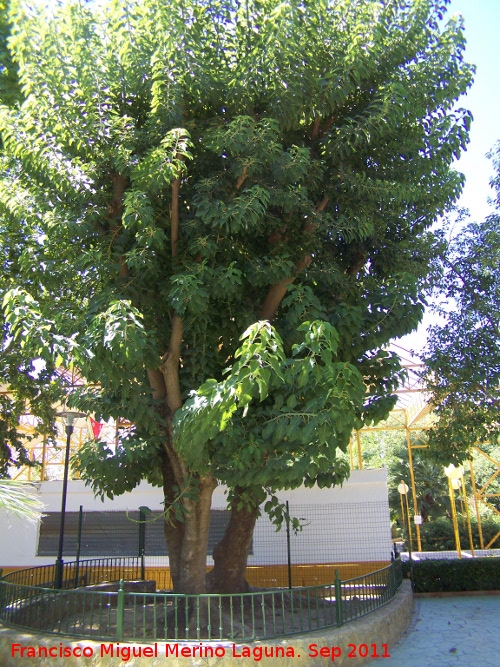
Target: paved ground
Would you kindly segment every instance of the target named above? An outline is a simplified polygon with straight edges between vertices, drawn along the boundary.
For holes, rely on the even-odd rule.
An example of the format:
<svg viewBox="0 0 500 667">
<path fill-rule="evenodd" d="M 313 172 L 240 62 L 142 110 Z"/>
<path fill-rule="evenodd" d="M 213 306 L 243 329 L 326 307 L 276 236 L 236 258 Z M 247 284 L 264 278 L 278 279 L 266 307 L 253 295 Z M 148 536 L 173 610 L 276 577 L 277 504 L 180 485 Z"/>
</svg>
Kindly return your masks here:
<svg viewBox="0 0 500 667">
<path fill-rule="evenodd" d="M 370 667 L 378 662 L 390 667 L 500 667 L 500 595 L 493 595 L 434 598 L 428 597 L 415 599 L 415 608 L 409 629 L 397 644 L 389 648 L 390 659 L 370 661 Z"/>
</svg>

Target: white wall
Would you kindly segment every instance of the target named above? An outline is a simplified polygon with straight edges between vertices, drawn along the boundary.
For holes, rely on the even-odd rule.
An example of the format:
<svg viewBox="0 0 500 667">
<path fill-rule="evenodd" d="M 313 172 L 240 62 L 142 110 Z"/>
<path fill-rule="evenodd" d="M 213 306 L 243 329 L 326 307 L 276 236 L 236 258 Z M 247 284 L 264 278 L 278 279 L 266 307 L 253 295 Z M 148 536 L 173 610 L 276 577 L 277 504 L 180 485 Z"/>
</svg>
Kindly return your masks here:
<svg viewBox="0 0 500 667">
<path fill-rule="evenodd" d="M 349 480 L 343 486 L 330 489 L 308 489 L 302 488 L 277 494 L 282 501 L 289 501 L 291 515 L 303 520 L 303 529 L 297 535 L 291 534 L 291 554 L 293 563 L 339 563 L 390 560 L 392 547 L 386 469 L 352 470 Z M 266 515 L 259 519 L 254 535 L 253 552 L 248 561 L 249 565 L 258 563 L 270 549 L 268 538 L 270 521 Z M 272 546 L 274 558 L 271 562 L 266 554 L 266 563 L 282 564 L 287 562 L 286 541 L 283 528 Z"/>
<path fill-rule="evenodd" d="M 291 515 L 306 519 L 303 531 L 291 537 L 292 558 L 294 563 L 317 563 L 389 560 L 392 545 L 385 469 L 352 471 L 350 478 L 342 487 L 330 489 L 299 489 L 277 493 L 281 501 L 289 500 Z M 4 511 L 0 513 L 0 567 L 25 567 L 54 563 L 54 557 L 36 557 L 38 539 L 38 524 L 31 524 L 8 515 Z M 112 510 L 135 510 L 143 504 L 153 510 L 162 509 L 162 490 L 143 483 L 133 491 L 111 500 L 102 501 L 94 497 L 92 491 L 81 481 L 73 480 L 68 485 L 66 511 L 77 512 L 81 504 L 85 511 Z M 286 538 L 284 530 L 271 540 L 269 535 L 274 534 L 268 518 L 264 516 L 259 519 L 254 535 L 253 553 L 249 558 L 249 564 L 272 564 L 286 563 Z M 62 481 L 38 483 L 39 492 L 47 512 L 61 511 Z M 224 488 L 219 486 L 214 493 L 212 507 L 219 509 L 226 507 Z"/>
</svg>

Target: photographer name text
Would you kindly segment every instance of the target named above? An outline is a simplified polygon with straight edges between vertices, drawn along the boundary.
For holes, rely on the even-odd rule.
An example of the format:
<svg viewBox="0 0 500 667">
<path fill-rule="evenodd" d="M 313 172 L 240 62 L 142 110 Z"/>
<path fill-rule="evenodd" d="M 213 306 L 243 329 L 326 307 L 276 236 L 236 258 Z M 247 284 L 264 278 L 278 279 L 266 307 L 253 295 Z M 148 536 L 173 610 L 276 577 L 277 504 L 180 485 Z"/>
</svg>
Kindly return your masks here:
<svg viewBox="0 0 500 667">
<path fill-rule="evenodd" d="M 143 645 L 123 644 L 116 642 L 93 645 L 66 644 L 61 642 L 51 645 L 31 645 L 16 643 L 11 644 L 11 656 L 23 659 L 38 658 L 63 658 L 67 657 L 90 658 L 94 656 L 120 658 L 124 663 L 134 658 L 156 658 L 160 657 L 171 658 L 252 658 L 256 663 L 265 658 L 277 659 L 284 658 L 301 658 L 299 649 L 289 645 L 285 646 L 258 644 L 253 645 L 233 644 L 225 645 L 201 642 L 193 644 L 175 643 Z M 333 662 L 345 654 L 349 658 L 362 658 L 373 659 L 390 657 L 387 644 L 349 644 L 345 647 L 337 646 L 320 646 L 314 642 L 306 647 L 308 657 L 313 658 L 320 657 L 329 659 Z M 301 646 L 300 651 L 305 652 Z"/>
</svg>

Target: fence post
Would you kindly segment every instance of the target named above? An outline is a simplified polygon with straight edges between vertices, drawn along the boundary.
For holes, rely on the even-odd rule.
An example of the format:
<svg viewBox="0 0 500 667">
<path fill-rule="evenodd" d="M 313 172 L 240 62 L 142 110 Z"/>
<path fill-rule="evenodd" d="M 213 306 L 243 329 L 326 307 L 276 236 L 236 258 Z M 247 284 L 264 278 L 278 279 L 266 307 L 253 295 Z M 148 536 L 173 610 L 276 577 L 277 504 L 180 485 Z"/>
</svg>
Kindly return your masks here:
<svg viewBox="0 0 500 667">
<path fill-rule="evenodd" d="M 83 515 L 83 506 L 80 504 L 79 511 L 78 531 L 77 536 L 77 544 L 75 570 L 75 588 L 78 587 L 79 577 L 79 566 L 81 546 L 82 529 Z"/>
<path fill-rule="evenodd" d="M 120 641 L 123 639 L 124 611 L 125 603 L 125 599 L 124 580 L 120 579 L 118 592 L 117 597 L 117 613 L 116 630 L 117 640 Z"/>
<path fill-rule="evenodd" d="M 140 508 L 139 511 L 139 555 L 141 559 L 141 579 L 145 581 L 145 543 L 146 521 L 146 515 L 142 508 Z"/>
<path fill-rule="evenodd" d="M 392 595 L 395 595 L 397 590 L 398 590 L 399 585 L 398 576 L 398 564 L 396 560 L 393 560 L 395 561 L 391 564 L 392 586 Z"/>
<path fill-rule="evenodd" d="M 290 531 L 290 522 L 289 503 L 290 502 L 286 501 L 286 526 L 287 548 L 287 553 L 288 575 L 288 584 L 290 591 L 292 588 L 292 581 L 291 558 L 291 554 Z"/>
<path fill-rule="evenodd" d="M 341 627 L 343 624 L 342 601 L 342 592 L 341 581 L 338 569 L 335 572 L 335 599 L 336 615 L 337 627 Z"/>
</svg>

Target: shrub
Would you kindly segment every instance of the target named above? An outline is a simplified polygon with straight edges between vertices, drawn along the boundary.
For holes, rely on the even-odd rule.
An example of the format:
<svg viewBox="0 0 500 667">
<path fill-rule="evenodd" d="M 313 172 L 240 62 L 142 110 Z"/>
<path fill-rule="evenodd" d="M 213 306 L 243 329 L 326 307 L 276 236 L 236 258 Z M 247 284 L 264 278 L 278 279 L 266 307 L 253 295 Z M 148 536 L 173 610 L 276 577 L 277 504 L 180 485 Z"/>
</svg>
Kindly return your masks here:
<svg viewBox="0 0 500 667">
<path fill-rule="evenodd" d="M 452 520 L 446 517 L 440 517 L 431 521 L 428 521 L 421 525 L 422 550 L 426 551 L 432 551 L 455 550 L 456 548 Z M 500 531 L 500 519 L 491 517 L 481 521 L 484 544 L 488 544 Z M 461 549 L 470 549 L 470 544 L 468 531 L 465 519 L 460 515 L 458 515 L 458 520 Z M 479 550 L 480 546 L 479 535 L 476 517 L 471 517 L 471 525 L 474 547 Z M 500 537 L 498 544 L 500 547 Z"/>
<path fill-rule="evenodd" d="M 436 592 L 454 592 L 500 590 L 500 558 L 492 557 L 485 558 L 433 560 L 417 561 L 413 564 L 415 592 L 419 593 Z"/>
</svg>

